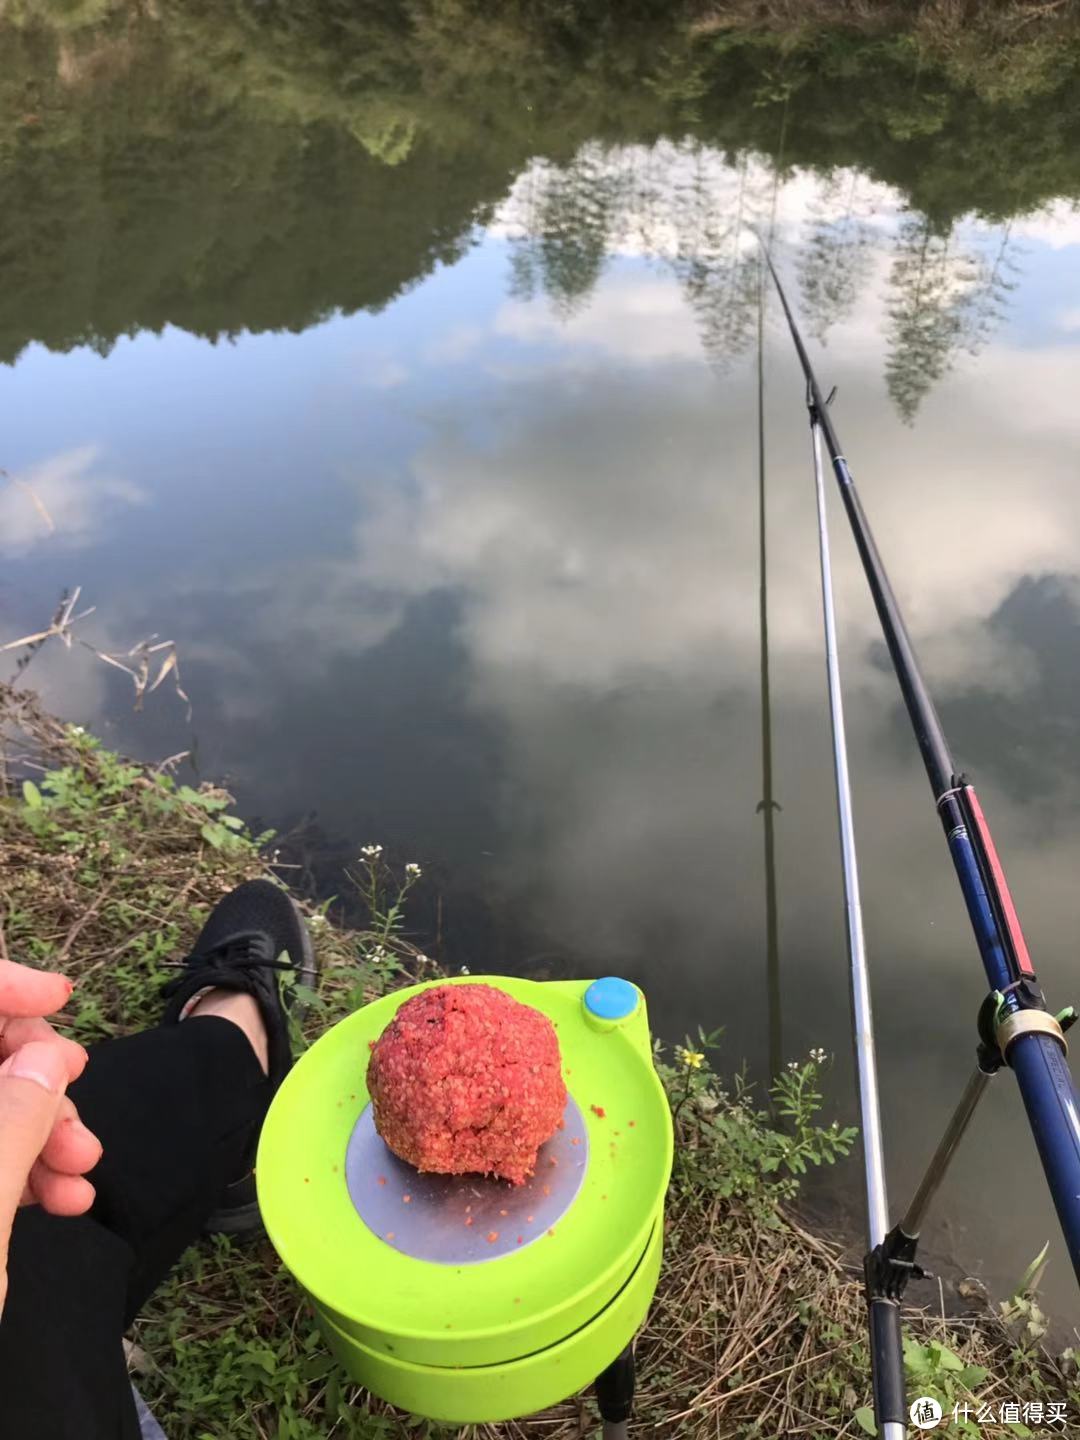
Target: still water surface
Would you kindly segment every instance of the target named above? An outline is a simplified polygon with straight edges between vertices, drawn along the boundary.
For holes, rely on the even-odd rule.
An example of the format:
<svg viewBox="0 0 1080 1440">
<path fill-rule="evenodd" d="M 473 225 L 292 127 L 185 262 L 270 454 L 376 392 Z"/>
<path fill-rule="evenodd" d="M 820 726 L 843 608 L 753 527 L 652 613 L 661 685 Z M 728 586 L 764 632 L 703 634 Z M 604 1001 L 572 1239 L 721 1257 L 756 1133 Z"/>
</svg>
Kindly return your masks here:
<svg viewBox="0 0 1080 1440">
<path fill-rule="evenodd" d="M 56 523 L 52 533 L 23 489 L 0 489 L 1 638 L 39 629 L 69 586 L 98 608 L 79 634 L 116 654 L 153 632 L 175 642 L 193 717 L 165 685 L 135 714 L 127 679 L 80 650 L 43 649 L 26 675 L 54 708 L 140 757 L 191 749 L 199 775 L 227 778 L 246 814 L 308 838 L 292 844 L 325 894 L 339 888 L 341 863 L 369 841 L 426 869 L 417 938 L 451 965 L 546 974 L 625 974 L 645 986 L 656 1028 L 667 1038 L 724 1025 L 726 1064 L 746 1058 L 755 1076 L 820 1044 L 835 1054 L 829 1101 L 852 1112 L 846 977 L 809 453 L 799 371 L 772 297 L 764 322 L 767 566 L 761 571 L 756 404 L 757 261 L 748 222 L 770 230 L 824 385 L 839 385 L 835 416 L 957 756 L 977 775 L 1031 947 L 1053 1002 L 1078 998 L 1080 681 L 1080 213 L 1054 195 L 1010 218 L 926 219 L 903 190 L 856 164 L 789 164 L 678 132 L 637 144 L 586 139 L 556 160 L 536 153 L 495 171 L 486 150 L 476 163 L 482 200 L 448 215 L 444 157 L 363 155 L 364 174 L 393 173 L 390 187 L 342 200 L 320 131 L 305 135 L 278 201 L 322 206 L 324 225 L 254 246 L 230 271 L 217 240 L 198 264 L 161 261 L 161 239 L 184 206 L 174 186 L 141 186 L 136 217 L 126 188 L 156 163 L 133 112 L 136 159 L 109 172 L 94 233 L 48 240 L 40 274 L 28 249 L 4 318 L 0 464 L 31 487 Z M 982 973 L 851 540 L 834 506 L 834 565 L 891 1183 L 897 1206 L 911 1189 L 970 1067 Z M 1000 1288 L 1051 1238 L 1050 1303 L 1070 1313 L 1072 1285 L 1013 1083 L 997 1083 L 951 1177 L 930 1241 Z M 767 1003 L 764 762 L 771 763 L 780 999 Z M 321 257 L 345 249 L 368 212 L 374 237 L 339 292 Z M 47 193 L 56 172 L 47 149 L 19 156 L 19 193 Z M 239 169 L 231 181 L 239 209 L 257 185 L 275 237 L 275 175 Z M 154 240 L 155 279 L 115 258 L 133 224 Z M 763 756 L 761 587 L 766 580 L 772 753 Z M 273 301 L 291 285 L 317 296 L 303 319 Z M 430 232 L 414 265 L 400 230 Z M 858 1197 L 854 1158 L 839 1183 Z"/>
</svg>

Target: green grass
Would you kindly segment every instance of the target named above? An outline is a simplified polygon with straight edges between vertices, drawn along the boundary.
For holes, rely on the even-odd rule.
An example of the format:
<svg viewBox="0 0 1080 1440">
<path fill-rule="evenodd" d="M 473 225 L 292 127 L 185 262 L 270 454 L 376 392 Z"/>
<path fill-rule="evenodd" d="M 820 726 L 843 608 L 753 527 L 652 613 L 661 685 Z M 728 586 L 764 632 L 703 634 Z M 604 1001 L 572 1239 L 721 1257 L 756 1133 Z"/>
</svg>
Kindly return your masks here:
<svg viewBox="0 0 1080 1440">
<path fill-rule="evenodd" d="M 637 1433 L 667 1437 L 852 1436 L 873 1430 L 861 1285 L 837 1245 L 801 1225 L 792 1212 L 800 1178 L 809 1167 L 846 1161 L 856 1133 L 821 1118 L 829 1066 L 820 1051 L 787 1070 L 764 1103 L 743 1071 L 723 1080 L 715 1065 L 719 1035 L 702 1035 L 671 1052 L 658 1046 L 655 1059 L 672 1105 L 678 1153 L 667 1208 L 664 1269 L 650 1317 L 638 1341 Z M 147 1025 L 158 1013 L 158 990 L 217 898 L 244 877 L 268 872 L 270 836 L 250 835 L 219 788 L 179 786 L 168 774 L 130 763 L 43 712 L 30 695 L 0 686 L 0 953 L 67 971 L 78 983 L 66 1028 L 88 1042 Z M 243 1246 L 218 1238 L 190 1251 L 142 1316 L 132 1338 L 135 1379 L 172 1440 L 235 1436 L 282 1440 L 438 1437 L 451 1431 L 398 1413 L 350 1385 L 327 1354 L 302 1296 L 264 1240 Z M 911 1394 L 936 1394 L 945 1406 L 1060 1400 L 1080 1414 L 1075 1357 L 1047 1354 L 1032 1272 L 1005 1308 L 973 1292 L 970 1314 L 951 1316 L 908 1310 L 906 1355 Z M 393 876 L 378 852 L 361 855 L 351 879 L 367 907 L 363 928 L 344 931 L 327 918 L 332 907 L 306 905 L 321 973 L 298 1046 L 373 997 L 436 969 L 405 937 L 406 900 L 417 875 Z M 505 1425 L 465 1427 L 460 1440 L 572 1439 L 596 1426 L 592 1401 L 574 1396 L 548 1413 Z M 982 1437 L 1063 1433 L 1059 1430 L 969 1421 L 952 1430 Z"/>
</svg>

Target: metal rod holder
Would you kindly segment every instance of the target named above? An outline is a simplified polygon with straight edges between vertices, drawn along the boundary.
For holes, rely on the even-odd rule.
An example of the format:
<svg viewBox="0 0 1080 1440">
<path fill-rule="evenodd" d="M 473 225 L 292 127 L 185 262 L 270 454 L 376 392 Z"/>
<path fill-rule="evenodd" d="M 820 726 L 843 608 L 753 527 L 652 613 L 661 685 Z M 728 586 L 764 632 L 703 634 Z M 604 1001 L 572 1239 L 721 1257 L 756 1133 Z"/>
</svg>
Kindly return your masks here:
<svg viewBox="0 0 1080 1440">
<path fill-rule="evenodd" d="M 900 1228 L 906 1236 L 913 1239 L 919 1236 L 930 1204 L 942 1184 L 949 1166 L 993 1075 L 976 1067 L 966 1086 L 924 1175 L 900 1223 Z"/>
</svg>

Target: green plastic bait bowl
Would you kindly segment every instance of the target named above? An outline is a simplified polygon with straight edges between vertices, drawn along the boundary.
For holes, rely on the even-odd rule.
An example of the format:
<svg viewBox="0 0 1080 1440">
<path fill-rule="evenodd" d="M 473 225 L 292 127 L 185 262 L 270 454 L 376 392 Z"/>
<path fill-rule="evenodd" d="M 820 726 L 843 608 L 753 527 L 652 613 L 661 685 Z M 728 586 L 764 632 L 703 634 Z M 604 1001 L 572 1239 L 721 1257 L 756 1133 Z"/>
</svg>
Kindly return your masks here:
<svg viewBox="0 0 1080 1440">
<path fill-rule="evenodd" d="M 466 1424 L 514 1418 L 558 1402 L 594 1380 L 629 1342 L 647 1312 L 659 1273 L 665 1193 L 672 1163 L 672 1129 L 666 1096 L 653 1067 L 644 997 L 624 981 L 540 983 L 502 977 L 472 977 L 433 983 L 490 984 L 546 1014 L 557 1027 L 568 1093 L 565 1127 L 541 1151 L 536 1174 L 524 1187 L 475 1176 L 423 1176 L 393 1156 L 374 1131 L 365 1080 L 370 1048 L 405 1000 L 428 986 L 418 986 L 384 997 L 337 1024 L 299 1060 L 275 1097 L 262 1131 L 257 1158 L 258 1197 L 266 1229 L 282 1261 L 311 1297 L 328 1344 L 353 1379 L 389 1402 L 435 1420 Z"/>
</svg>

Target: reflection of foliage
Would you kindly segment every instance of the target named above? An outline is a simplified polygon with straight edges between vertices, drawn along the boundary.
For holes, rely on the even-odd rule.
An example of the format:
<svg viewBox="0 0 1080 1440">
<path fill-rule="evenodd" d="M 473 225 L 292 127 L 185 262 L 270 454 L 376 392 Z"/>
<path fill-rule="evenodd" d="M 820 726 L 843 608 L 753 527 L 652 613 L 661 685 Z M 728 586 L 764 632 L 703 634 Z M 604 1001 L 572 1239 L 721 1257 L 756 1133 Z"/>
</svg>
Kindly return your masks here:
<svg viewBox="0 0 1080 1440">
<path fill-rule="evenodd" d="M 890 277 L 889 346 L 886 375 L 889 392 L 902 417 L 910 424 L 927 392 L 950 370 L 958 348 L 976 349 L 990 322 L 987 302 L 994 306 L 1003 283 L 978 254 L 958 247 L 952 235 L 935 233 L 926 218 L 909 216 L 902 220 Z"/>
<path fill-rule="evenodd" d="M 126 68 L 65 85 L 46 82 L 58 57 L 47 37 L 30 32 L 8 35 L 4 58 L 24 97 L 18 123 L 0 134 L 0 203 L 6 220 L 0 233 L 0 359 L 12 360 L 31 338 L 57 349 L 90 343 L 105 351 L 121 333 L 173 324 L 212 338 L 246 329 L 302 328 L 336 309 L 378 308 L 437 264 L 460 254 L 475 220 L 485 217 L 485 198 L 506 186 L 506 170 L 477 156 L 465 163 L 424 146 L 405 159 L 382 130 L 382 161 L 369 152 L 379 149 L 378 130 L 360 138 L 330 126 L 279 125 L 250 116 L 242 105 L 221 105 L 176 65 L 176 53 L 153 44 L 125 45 Z"/>
<path fill-rule="evenodd" d="M 808 332 L 824 344 L 828 329 L 845 321 L 852 314 L 859 291 L 868 277 L 873 258 L 874 231 L 860 212 L 858 192 L 860 177 L 857 172 L 832 174 L 809 208 L 809 227 L 799 252 L 798 267 L 802 300 L 801 308 Z"/>
<path fill-rule="evenodd" d="M 1033 19 L 1003 64 L 993 10 L 963 31 L 934 34 L 923 8 L 909 24 L 891 4 L 861 30 L 816 22 L 771 29 L 744 4 L 724 4 L 705 25 L 693 5 L 654 0 L 481 4 L 479 0 L 311 0 L 7 0 L 0 23 L 0 204 L 6 221 L 0 236 L 0 358 L 12 359 L 31 338 L 59 348 L 82 342 L 106 351 L 118 335 L 172 323 L 204 335 L 307 325 L 334 310 L 381 306 L 437 263 L 457 254 L 532 158 L 565 167 L 587 141 L 604 149 L 670 138 L 733 156 L 783 157 L 784 167 L 855 168 L 900 187 L 940 230 L 969 208 L 996 219 L 1056 194 L 1080 194 L 1080 44 L 1075 26 Z M 551 191 L 530 252 L 518 264 L 572 305 L 597 275 L 613 209 L 634 210 L 579 163 Z M 697 236 L 674 256 L 715 359 L 743 346 L 751 282 L 727 227 L 735 197 L 683 197 Z M 628 176 L 647 202 L 665 177 Z M 743 212 L 761 218 L 761 197 L 745 196 Z M 837 88 L 859 96 L 858 105 L 836 105 Z M 842 287 L 824 306 L 843 309 Z M 664 251 L 642 233 L 638 248 Z"/>
<path fill-rule="evenodd" d="M 702 190 L 700 169 L 690 192 L 693 198 L 692 213 L 699 217 L 689 236 L 680 224 L 680 240 L 676 271 L 682 279 L 697 321 L 706 355 L 716 367 L 741 353 L 752 339 L 756 317 L 760 263 L 758 251 L 747 227 L 760 224 L 764 216 L 766 195 L 751 181 L 747 156 L 738 165 L 735 193 L 724 197 L 726 204 L 719 204 L 710 186 Z"/>
<path fill-rule="evenodd" d="M 115 0 L 6 0 L 1 12 L 5 21 L 13 27 L 24 27 L 46 23 L 58 31 L 74 31 L 102 22 L 119 8 Z"/>
<path fill-rule="evenodd" d="M 968 309 L 966 347 L 970 353 L 975 354 L 989 338 L 1002 320 L 1008 303 L 1008 297 L 1016 287 L 1015 277 L 1019 268 L 1014 254 L 1015 246 L 1011 236 L 1011 224 L 1001 227 L 1000 236 L 991 261 L 983 263 L 983 280 L 973 293 Z"/>
<path fill-rule="evenodd" d="M 965 334 L 972 297 L 981 276 L 981 264 L 977 255 L 957 249 L 951 235 L 937 235 L 923 216 L 908 216 L 902 221 L 890 278 L 891 303 L 888 312 L 890 327 L 886 380 L 893 403 L 910 425 L 925 395 L 948 371 Z"/>
<path fill-rule="evenodd" d="M 734 169 L 719 163 L 717 155 L 696 144 L 654 146 L 653 150 L 604 150 L 590 145 L 565 168 L 543 163 L 531 166 L 500 212 L 511 230 L 511 291 L 524 299 L 546 292 L 560 312 L 567 314 L 595 283 L 607 255 L 613 251 L 642 255 L 667 265 L 678 278 L 696 318 L 707 358 L 719 367 L 744 350 L 752 337 L 756 314 L 759 261 L 751 226 L 766 227 L 779 182 L 777 172 L 743 157 Z"/>
<path fill-rule="evenodd" d="M 515 294 L 530 295 L 540 288 L 551 296 L 559 313 L 567 317 L 594 288 L 604 264 L 621 198 L 622 172 L 608 163 L 599 147 L 588 144 L 564 167 L 549 167 L 532 176 L 525 198 L 527 207 L 515 227 L 512 262 Z"/>
</svg>

